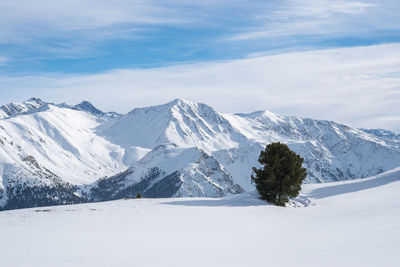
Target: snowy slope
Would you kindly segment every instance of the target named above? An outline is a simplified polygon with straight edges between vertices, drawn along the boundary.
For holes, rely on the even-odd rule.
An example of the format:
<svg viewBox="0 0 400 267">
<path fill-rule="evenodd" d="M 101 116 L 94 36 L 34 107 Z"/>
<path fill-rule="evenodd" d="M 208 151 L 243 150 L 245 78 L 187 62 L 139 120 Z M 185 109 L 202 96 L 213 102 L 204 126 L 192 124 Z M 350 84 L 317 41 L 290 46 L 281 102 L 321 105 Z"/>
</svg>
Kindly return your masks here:
<svg viewBox="0 0 400 267">
<path fill-rule="evenodd" d="M 282 208 L 269 205 L 248 194 L 244 194 L 217 199 L 199 198 L 121 200 L 107 202 L 0 212 L 1 260 L 1 266 L 186 266 L 229 266 L 233 267 L 264 266 L 397 266 L 399 261 L 400 239 L 399 217 L 400 211 L 400 169 L 372 178 L 327 184 L 303 184 L 303 195 L 311 200 L 311 205 L 303 208 Z"/>
<path fill-rule="evenodd" d="M 171 143 L 175 144 L 180 147 L 197 147 L 208 153 L 217 150 L 237 147 L 239 144 L 247 141 L 245 137 L 239 133 L 235 132 L 230 124 L 224 117 L 209 106 L 199 103 L 195 103 L 181 99 L 177 99 L 166 104 L 158 106 L 135 109 L 126 115 L 115 121 L 102 127 L 99 133 L 105 136 L 114 143 L 119 145 L 129 151 L 139 149 L 152 149 L 160 144 Z"/>
<path fill-rule="evenodd" d="M 109 142 L 100 136 L 95 134 L 94 129 L 105 121 L 86 112 L 63 108 L 52 105 L 47 105 L 46 109 L 43 109 L 39 112 L 0 120 L 0 139 L 4 145 L 0 146 L 0 155 L 3 154 L 1 162 L 16 163 L 20 162 L 22 157 L 32 156 L 41 164 L 68 182 L 75 184 L 80 184 L 92 182 L 101 177 L 113 174 L 126 168 L 122 161 L 124 151 L 119 147 Z"/>
<path fill-rule="evenodd" d="M 210 196 L 217 197 L 239 192 L 255 190 L 250 178 L 252 166 L 258 166 L 257 159 L 260 151 L 270 142 L 285 142 L 305 159 L 304 165 L 308 171 L 307 182 L 327 182 L 368 177 L 400 166 L 400 146 L 395 136 L 381 132 L 355 129 L 335 122 L 282 116 L 266 111 L 243 114 L 221 114 L 205 104 L 178 99 L 163 105 L 136 109 L 125 115 L 101 112 L 86 100 L 75 106 L 46 103 L 39 99 L 33 98 L 21 104 L 10 104 L 2 107 L 7 111 L 0 121 L 0 189 L 4 191 L 7 187 L 7 177 L 14 176 L 14 184 L 25 188 L 27 183 L 42 186 L 41 177 L 23 161 L 29 156 L 65 184 L 65 190 L 78 196 L 80 201 L 113 199 L 133 196 L 139 191 L 150 196 Z M 24 191 L 9 191 L 14 193 L 16 198 L 28 198 Z M 0 209 L 8 200 L 2 195 Z M 54 201 L 58 193 L 49 197 L 49 201 Z M 54 182 L 51 187 L 56 189 L 58 185 Z M 35 201 L 28 206 L 38 206 Z"/>
<path fill-rule="evenodd" d="M 186 148 L 178 147 L 173 144 L 168 145 L 161 145 L 157 147 L 140 160 L 134 164 L 126 171 L 115 176 L 98 181 L 91 189 L 91 195 L 95 200 L 114 199 L 118 199 L 124 197 L 135 197 L 138 192 L 145 197 L 219 197 L 243 192 L 242 188 L 234 183 L 230 174 L 225 171 L 222 165 L 212 157 L 207 154 L 203 151 L 197 148 Z"/>
<path fill-rule="evenodd" d="M 100 132 L 113 142 L 125 148 L 126 154 L 145 149 L 149 150 L 161 144 L 168 143 L 173 143 L 181 147 L 198 147 L 218 160 L 232 176 L 235 182 L 246 190 L 251 190 L 253 186 L 248 178 L 251 174 L 251 168 L 258 165 L 257 159 L 260 151 L 269 143 L 278 141 L 288 143 L 289 147 L 305 158 L 305 166 L 308 170 L 308 177 L 307 182 L 326 182 L 367 177 L 399 166 L 400 158 L 400 147 L 385 139 L 348 126 L 329 121 L 325 121 L 281 116 L 265 111 L 248 114 L 220 114 L 210 107 L 204 104 L 194 103 L 186 100 L 178 99 L 166 104 L 153 107 L 136 109 L 110 124 L 104 125 Z M 130 156 L 131 161 L 126 161 L 127 165 L 141 158 Z"/>
<path fill-rule="evenodd" d="M 400 146 L 400 135 L 390 131 L 382 129 L 360 129 L 360 130 L 384 140 L 394 146 Z"/>
<path fill-rule="evenodd" d="M 369 134 L 357 129 L 341 124 L 330 121 L 317 120 L 305 118 L 289 117 L 282 116 L 263 111 L 249 114 L 225 115 L 225 116 L 239 132 L 245 135 L 248 139 L 263 145 L 273 142 L 280 141 L 288 144 L 291 149 L 302 156 L 305 160 L 304 165 L 308 171 L 307 182 L 325 182 L 359 178 L 371 176 L 386 170 L 389 170 L 399 166 L 399 147 L 385 139 Z"/>
<path fill-rule="evenodd" d="M 22 163 L 17 166 L 14 164 L 2 163 L 0 167 L 2 174 L 2 187 L 0 187 L 0 207 L 3 209 L 14 209 L 39 206 L 71 204 L 85 202 L 88 200 L 76 194 L 77 187 L 64 181 L 59 177 L 38 163 L 35 158 L 31 156 L 28 156 L 21 159 Z"/>
<path fill-rule="evenodd" d="M 46 104 L 40 99 L 36 98 L 32 98 L 22 103 L 11 103 L 6 105 L 0 106 L 0 119 L 14 116 L 20 114 L 30 112 L 32 112 L 41 108 L 41 107 Z"/>
<path fill-rule="evenodd" d="M 19 114 L 0 120 L 0 209 L 5 209 L 29 207 L 58 204 L 87 202 L 87 199 L 83 198 L 77 194 L 80 185 L 93 182 L 98 179 L 107 175 L 112 175 L 127 168 L 122 161 L 124 152 L 122 148 L 111 143 L 94 133 L 94 129 L 105 121 L 105 118 L 100 118 L 89 113 L 68 108 L 63 108 L 47 103 L 41 106 L 37 111 Z"/>
</svg>

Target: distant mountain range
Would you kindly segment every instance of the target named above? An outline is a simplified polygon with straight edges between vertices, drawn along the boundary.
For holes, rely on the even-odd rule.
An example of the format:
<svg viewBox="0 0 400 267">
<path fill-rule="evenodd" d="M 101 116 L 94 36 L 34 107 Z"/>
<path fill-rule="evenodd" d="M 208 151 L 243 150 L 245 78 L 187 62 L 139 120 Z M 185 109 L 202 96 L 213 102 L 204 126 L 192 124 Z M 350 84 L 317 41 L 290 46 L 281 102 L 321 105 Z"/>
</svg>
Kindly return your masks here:
<svg viewBox="0 0 400 267">
<path fill-rule="evenodd" d="M 400 136 L 390 131 L 358 129 L 330 121 L 283 116 L 266 111 L 260 111 L 248 114 L 221 114 L 208 105 L 177 99 L 163 105 L 136 109 L 124 115 L 113 112 L 104 112 L 85 101 L 75 106 L 47 103 L 35 97 L 21 103 L 12 103 L 0 107 L 0 209 L 8 209 L 109 200 L 135 196 L 139 192 L 146 197 L 201 197 L 217 197 L 255 190 L 250 178 L 252 166 L 258 166 L 257 157 L 266 144 L 277 141 L 287 143 L 289 147 L 305 159 L 304 164 L 308 171 L 307 183 L 317 183 L 352 179 L 372 176 L 400 166 Z"/>
</svg>

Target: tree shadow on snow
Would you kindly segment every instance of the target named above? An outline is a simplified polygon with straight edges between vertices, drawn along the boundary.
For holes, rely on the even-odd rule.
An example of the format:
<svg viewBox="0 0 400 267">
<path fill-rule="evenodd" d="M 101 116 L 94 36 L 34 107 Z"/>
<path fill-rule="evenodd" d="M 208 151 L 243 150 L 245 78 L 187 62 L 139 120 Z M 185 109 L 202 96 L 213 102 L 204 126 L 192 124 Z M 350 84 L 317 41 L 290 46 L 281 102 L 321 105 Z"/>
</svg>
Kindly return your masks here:
<svg viewBox="0 0 400 267">
<path fill-rule="evenodd" d="M 330 197 L 342 194 L 355 192 L 373 188 L 385 185 L 393 182 L 400 181 L 400 172 L 396 172 L 391 174 L 386 174 L 382 177 L 377 177 L 372 179 L 362 180 L 358 182 L 347 183 L 319 188 L 315 189 L 308 194 L 307 193 L 307 197 L 319 199 Z"/>
<path fill-rule="evenodd" d="M 177 201 L 165 202 L 161 203 L 167 205 L 186 206 L 209 207 L 236 207 L 257 206 L 263 206 L 270 205 L 266 202 L 258 199 L 249 198 L 251 199 L 201 199 L 199 200 L 194 198 L 193 200 L 187 200 Z"/>
</svg>

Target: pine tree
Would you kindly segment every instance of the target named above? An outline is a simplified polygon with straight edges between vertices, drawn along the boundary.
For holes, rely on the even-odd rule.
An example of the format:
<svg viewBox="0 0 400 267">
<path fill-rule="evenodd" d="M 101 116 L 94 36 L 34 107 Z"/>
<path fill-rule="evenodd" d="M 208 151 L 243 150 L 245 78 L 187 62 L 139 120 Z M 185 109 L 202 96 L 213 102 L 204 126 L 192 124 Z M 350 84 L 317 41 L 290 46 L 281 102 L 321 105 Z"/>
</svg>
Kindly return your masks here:
<svg viewBox="0 0 400 267">
<path fill-rule="evenodd" d="M 142 198 L 142 196 L 139 191 L 136 196 L 137 199 Z"/>
<path fill-rule="evenodd" d="M 290 198 L 297 197 L 301 189 L 301 185 L 307 174 L 306 169 L 302 167 L 303 159 L 289 148 L 286 144 L 277 142 L 267 145 L 264 151 L 261 151 L 258 161 L 264 166 L 261 169 L 253 168 L 255 176 L 251 176 L 262 199 L 279 206 L 285 206 L 289 199 Z"/>
</svg>

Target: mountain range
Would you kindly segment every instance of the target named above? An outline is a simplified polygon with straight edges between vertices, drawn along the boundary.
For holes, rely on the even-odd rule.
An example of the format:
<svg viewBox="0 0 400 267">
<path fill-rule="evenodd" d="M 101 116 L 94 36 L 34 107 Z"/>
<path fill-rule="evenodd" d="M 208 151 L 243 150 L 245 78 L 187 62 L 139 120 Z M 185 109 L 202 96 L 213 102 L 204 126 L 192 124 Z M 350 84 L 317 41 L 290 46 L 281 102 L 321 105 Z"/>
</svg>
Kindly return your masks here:
<svg viewBox="0 0 400 267">
<path fill-rule="evenodd" d="M 134 197 L 139 192 L 146 197 L 218 197 L 255 190 L 250 178 L 252 167 L 258 166 L 257 159 L 261 150 L 271 142 L 284 142 L 294 151 L 302 156 L 308 174 L 305 183 L 320 183 L 369 177 L 400 166 L 400 136 L 387 130 L 375 129 L 371 130 L 354 128 L 331 121 L 277 115 L 268 111 L 259 111 L 247 114 L 222 114 L 206 104 L 177 99 L 163 105 L 134 109 L 127 114 L 101 111 L 85 100 L 77 105 L 47 103 L 37 98 L 32 98 L 22 103 L 12 103 L 0 107 L 0 209 L 10 209 L 98 201 Z"/>
</svg>

